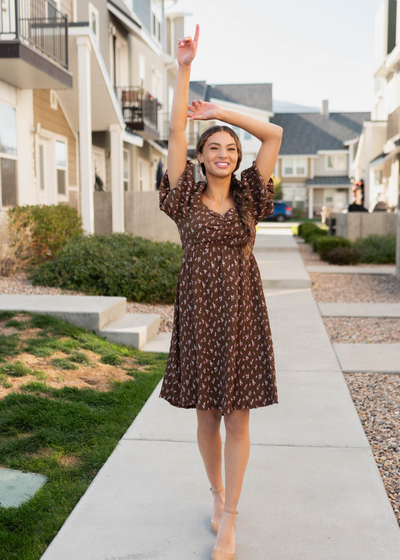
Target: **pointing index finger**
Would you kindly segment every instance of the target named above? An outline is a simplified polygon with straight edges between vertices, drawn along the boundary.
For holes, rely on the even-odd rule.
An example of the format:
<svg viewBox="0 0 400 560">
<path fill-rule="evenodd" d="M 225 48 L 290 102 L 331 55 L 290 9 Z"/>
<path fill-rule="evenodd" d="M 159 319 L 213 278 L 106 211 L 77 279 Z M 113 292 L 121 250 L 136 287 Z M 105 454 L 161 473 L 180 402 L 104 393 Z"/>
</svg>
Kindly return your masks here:
<svg viewBox="0 0 400 560">
<path fill-rule="evenodd" d="M 199 24 L 196 24 L 196 28 L 194 38 L 193 40 L 196 44 L 197 45 L 199 37 Z"/>
</svg>

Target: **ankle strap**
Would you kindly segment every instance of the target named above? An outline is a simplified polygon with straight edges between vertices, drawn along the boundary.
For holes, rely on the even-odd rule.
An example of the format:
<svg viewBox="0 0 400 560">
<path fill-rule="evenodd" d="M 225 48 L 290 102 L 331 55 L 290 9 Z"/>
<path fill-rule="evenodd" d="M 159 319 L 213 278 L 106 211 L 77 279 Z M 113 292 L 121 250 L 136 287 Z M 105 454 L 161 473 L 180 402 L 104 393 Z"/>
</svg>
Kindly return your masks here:
<svg viewBox="0 0 400 560">
<path fill-rule="evenodd" d="M 223 487 L 219 490 L 213 490 L 211 486 L 210 489 L 213 493 L 219 493 L 223 491 L 224 489 L 224 487 Z"/>
<path fill-rule="evenodd" d="M 238 514 L 239 512 L 235 510 L 226 509 L 226 508 L 222 511 L 227 512 L 233 514 Z"/>
</svg>

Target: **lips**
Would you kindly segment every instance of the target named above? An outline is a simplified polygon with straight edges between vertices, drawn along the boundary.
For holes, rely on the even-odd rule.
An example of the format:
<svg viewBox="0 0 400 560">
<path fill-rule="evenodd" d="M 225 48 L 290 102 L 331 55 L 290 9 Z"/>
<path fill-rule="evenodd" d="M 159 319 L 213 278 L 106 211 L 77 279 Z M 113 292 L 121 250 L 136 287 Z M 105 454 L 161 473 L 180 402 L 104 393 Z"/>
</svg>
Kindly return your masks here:
<svg viewBox="0 0 400 560">
<path fill-rule="evenodd" d="M 217 166 L 224 169 L 228 167 L 229 165 L 230 164 L 226 163 L 218 162 L 220 163 L 216 163 Z"/>
</svg>

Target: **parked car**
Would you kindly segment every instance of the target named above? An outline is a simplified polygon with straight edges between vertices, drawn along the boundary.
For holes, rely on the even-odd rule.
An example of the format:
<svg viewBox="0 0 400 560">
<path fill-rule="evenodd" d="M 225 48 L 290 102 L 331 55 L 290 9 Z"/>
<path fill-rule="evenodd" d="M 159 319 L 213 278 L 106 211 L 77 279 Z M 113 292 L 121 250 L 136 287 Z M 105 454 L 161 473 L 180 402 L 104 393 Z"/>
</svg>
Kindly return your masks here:
<svg viewBox="0 0 400 560">
<path fill-rule="evenodd" d="M 274 213 L 261 221 L 265 221 L 274 220 L 278 222 L 284 222 L 292 217 L 292 209 L 289 205 L 284 202 L 280 201 L 274 201 Z"/>
</svg>

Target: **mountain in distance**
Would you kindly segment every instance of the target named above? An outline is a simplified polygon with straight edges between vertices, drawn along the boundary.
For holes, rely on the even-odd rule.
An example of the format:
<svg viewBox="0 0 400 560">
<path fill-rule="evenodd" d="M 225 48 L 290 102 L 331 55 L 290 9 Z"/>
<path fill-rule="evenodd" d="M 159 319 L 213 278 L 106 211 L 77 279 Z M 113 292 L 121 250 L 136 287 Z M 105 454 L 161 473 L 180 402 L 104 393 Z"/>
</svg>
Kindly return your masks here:
<svg viewBox="0 0 400 560">
<path fill-rule="evenodd" d="M 294 103 L 282 101 L 277 100 L 273 99 L 273 113 L 301 113 L 310 112 L 314 113 L 316 112 L 320 112 L 320 108 L 316 107 L 305 106 Z"/>
</svg>

